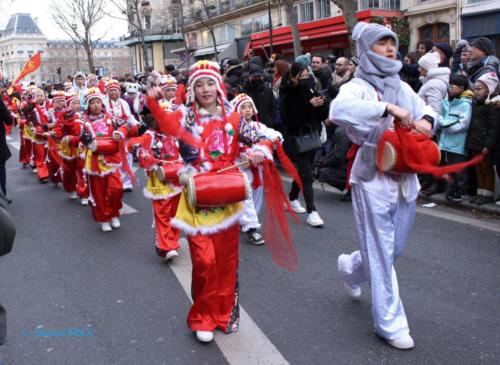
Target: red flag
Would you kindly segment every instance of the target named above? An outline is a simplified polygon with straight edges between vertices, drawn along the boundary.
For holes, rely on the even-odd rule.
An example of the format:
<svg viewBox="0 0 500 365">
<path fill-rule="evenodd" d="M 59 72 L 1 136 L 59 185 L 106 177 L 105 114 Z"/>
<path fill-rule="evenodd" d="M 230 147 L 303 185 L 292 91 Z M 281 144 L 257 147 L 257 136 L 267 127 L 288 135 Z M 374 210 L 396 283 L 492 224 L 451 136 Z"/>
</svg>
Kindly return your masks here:
<svg viewBox="0 0 500 365">
<path fill-rule="evenodd" d="M 14 80 L 11 84 L 15 84 L 20 80 L 29 74 L 35 72 L 41 65 L 41 54 L 42 53 L 38 52 L 37 53 L 33 55 L 30 59 L 25 65 L 19 74 Z"/>
</svg>

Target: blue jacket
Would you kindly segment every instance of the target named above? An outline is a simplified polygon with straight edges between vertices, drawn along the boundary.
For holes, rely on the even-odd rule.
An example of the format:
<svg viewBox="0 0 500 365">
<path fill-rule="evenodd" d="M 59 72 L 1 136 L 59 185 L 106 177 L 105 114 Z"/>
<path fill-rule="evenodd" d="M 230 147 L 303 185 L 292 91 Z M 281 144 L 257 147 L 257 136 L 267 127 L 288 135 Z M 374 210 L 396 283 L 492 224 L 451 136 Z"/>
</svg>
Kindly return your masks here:
<svg viewBox="0 0 500 365">
<path fill-rule="evenodd" d="M 473 93 L 470 91 L 466 91 L 458 98 L 450 100 L 442 100 L 442 112 L 438 120 L 438 128 L 440 128 L 441 132 L 439 140 L 439 146 L 440 150 L 463 155 L 467 155 L 465 148 L 466 139 L 471 119 L 472 109 L 472 101 Z"/>
</svg>

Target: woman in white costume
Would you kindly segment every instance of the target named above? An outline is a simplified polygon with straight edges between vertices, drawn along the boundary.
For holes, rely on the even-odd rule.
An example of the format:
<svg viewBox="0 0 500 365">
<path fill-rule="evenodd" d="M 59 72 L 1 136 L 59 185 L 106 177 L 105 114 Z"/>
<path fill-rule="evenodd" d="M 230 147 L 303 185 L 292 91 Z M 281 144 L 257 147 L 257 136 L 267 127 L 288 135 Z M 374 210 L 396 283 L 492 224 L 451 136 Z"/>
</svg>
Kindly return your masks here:
<svg viewBox="0 0 500 365">
<path fill-rule="evenodd" d="M 398 43 L 397 35 L 384 26 L 359 22 L 353 30 L 353 38 L 357 43 L 357 54 L 360 62 L 353 79 L 341 88 L 339 94 L 330 106 L 330 117 L 335 123 L 345 126 L 350 140 L 359 147 L 351 172 L 352 200 L 359 246 L 358 250 L 349 255 L 342 254 L 338 258 L 338 268 L 343 278 L 345 287 L 352 297 L 360 297 L 362 283 L 371 282 L 372 310 L 375 332 L 392 346 L 401 349 L 414 348 L 402 302 L 399 296 L 397 277 L 393 265 L 394 260 L 401 254 L 415 217 L 415 202 L 420 188 L 416 174 L 381 173 L 377 171 L 375 164 L 375 151 L 381 132 L 399 123 L 421 133 L 429 134 L 436 114 L 413 91 L 410 86 L 399 79 L 398 73 L 403 65 L 396 58 Z"/>
</svg>

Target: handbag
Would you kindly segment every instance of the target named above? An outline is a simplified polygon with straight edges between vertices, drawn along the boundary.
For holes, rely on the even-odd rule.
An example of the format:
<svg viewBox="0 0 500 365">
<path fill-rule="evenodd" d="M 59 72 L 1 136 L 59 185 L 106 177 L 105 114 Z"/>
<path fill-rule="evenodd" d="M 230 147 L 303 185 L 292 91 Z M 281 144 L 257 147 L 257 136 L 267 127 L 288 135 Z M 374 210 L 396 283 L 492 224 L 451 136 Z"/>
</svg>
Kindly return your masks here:
<svg viewBox="0 0 500 365">
<path fill-rule="evenodd" d="M 295 137 L 295 140 L 297 151 L 300 154 L 306 153 L 311 151 L 316 150 L 322 147 L 322 145 L 318 131 L 313 131 L 311 126 L 309 126 L 310 130 L 310 133 L 304 134 L 299 130 L 300 135 Z"/>
</svg>

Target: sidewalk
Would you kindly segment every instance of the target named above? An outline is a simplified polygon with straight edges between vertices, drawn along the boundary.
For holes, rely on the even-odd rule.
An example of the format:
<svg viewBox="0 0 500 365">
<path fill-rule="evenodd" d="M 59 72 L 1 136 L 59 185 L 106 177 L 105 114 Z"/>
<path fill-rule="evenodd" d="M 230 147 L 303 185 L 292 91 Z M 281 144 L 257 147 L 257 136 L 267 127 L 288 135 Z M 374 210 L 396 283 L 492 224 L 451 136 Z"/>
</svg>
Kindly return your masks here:
<svg viewBox="0 0 500 365">
<path fill-rule="evenodd" d="M 436 194 L 430 196 L 426 196 L 421 193 L 419 195 L 419 202 L 432 202 L 439 205 L 443 205 L 448 206 L 459 209 L 464 209 L 474 211 L 485 214 L 500 216 L 500 205 L 495 203 L 480 205 L 473 204 L 468 201 L 468 199 L 461 202 L 454 202 L 446 199 L 444 193 Z"/>
</svg>

